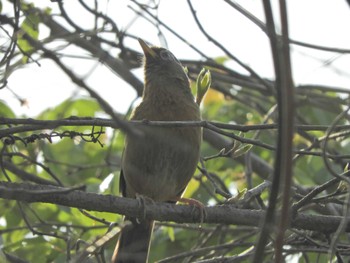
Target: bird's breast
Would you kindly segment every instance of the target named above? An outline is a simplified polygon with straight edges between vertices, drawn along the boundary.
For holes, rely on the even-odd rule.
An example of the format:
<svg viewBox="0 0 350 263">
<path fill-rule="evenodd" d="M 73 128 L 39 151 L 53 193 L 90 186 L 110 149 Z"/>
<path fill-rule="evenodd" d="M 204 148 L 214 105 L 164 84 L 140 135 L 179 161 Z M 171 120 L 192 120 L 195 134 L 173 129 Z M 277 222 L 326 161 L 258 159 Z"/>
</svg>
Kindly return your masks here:
<svg viewBox="0 0 350 263">
<path fill-rule="evenodd" d="M 144 135 L 140 138 L 128 138 L 123 160 L 123 170 L 127 188 L 131 194 L 139 194 L 147 196 L 157 201 L 163 201 L 174 200 L 184 189 L 194 173 L 199 157 L 200 139 L 201 141 L 200 128 L 172 128 L 148 127 L 143 129 Z"/>
<path fill-rule="evenodd" d="M 137 126 L 143 135 L 135 137 L 127 136 L 122 166 L 126 185 L 126 196 L 133 197 L 137 194 L 145 195 L 157 201 L 168 201 L 173 200 L 181 194 L 194 173 L 198 162 L 201 140 L 201 127 L 166 127 L 146 126 Z M 183 118 L 190 120 L 200 120 L 198 105 L 192 107 L 187 114 L 181 114 L 184 108 L 179 108 L 176 113 L 166 114 L 170 120 L 183 120 Z M 143 111 L 143 116 L 136 111 L 143 109 L 142 103 L 136 110 L 133 118 L 140 119 L 156 120 L 152 114 L 147 117 L 147 111 Z M 163 115 L 158 111 L 157 116 Z M 174 115 L 180 114 L 178 117 Z"/>
</svg>

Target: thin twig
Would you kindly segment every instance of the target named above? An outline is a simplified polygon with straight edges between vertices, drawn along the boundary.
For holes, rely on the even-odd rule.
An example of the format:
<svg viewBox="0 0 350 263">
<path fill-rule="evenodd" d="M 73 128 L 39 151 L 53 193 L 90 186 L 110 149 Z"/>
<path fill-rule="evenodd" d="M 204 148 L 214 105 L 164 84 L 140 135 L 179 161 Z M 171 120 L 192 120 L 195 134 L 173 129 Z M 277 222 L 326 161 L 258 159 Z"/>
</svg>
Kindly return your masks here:
<svg viewBox="0 0 350 263">
<path fill-rule="evenodd" d="M 187 2 L 190 8 L 190 10 L 195 20 L 197 25 L 202 33 L 206 36 L 208 40 L 212 42 L 223 51 L 228 56 L 244 69 L 248 72 L 257 80 L 265 86 L 268 91 L 272 91 L 272 86 L 266 81 L 262 78 L 251 68 L 245 64 L 241 61 L 235 56 L 217 40 L 209 35 L 203 27 L 200 21 L 199 20 L 195 10 L 191 2 L 191 0 L 187 0 Z"/>
</svg>

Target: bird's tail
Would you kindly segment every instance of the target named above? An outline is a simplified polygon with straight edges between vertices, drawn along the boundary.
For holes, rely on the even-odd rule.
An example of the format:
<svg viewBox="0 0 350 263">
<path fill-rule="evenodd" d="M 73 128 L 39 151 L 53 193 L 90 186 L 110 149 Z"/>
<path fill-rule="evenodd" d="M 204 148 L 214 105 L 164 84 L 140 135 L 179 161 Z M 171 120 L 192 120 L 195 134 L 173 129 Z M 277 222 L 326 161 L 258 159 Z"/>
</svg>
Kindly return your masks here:
<svg viewBox="0 0 350 263">
<path fill-rule="evenodd" d="M 123 228 L 117 244 L 114 251 L 112 259 L 112 263 L 124 263 L 128 262 L 139 263 L 143 263 L 147 262 L 150 243 L 154 222 L 152 221 L 143 221 L 139 223 L 132 219 L 132 224 L 128 225 Z"/>
</svg>

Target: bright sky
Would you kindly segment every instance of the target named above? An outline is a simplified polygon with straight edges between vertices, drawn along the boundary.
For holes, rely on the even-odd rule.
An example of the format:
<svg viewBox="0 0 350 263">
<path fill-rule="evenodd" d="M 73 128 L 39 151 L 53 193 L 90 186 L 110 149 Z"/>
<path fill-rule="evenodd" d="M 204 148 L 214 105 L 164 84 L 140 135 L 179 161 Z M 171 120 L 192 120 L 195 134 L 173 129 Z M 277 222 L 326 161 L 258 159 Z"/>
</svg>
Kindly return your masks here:
<svg viewBox="0 0 350 263">
<path fill-rule="evenodd" d="M 193 4 L 204 27 L 212 36 L 243 62 L 248 65 L 263 77 L 273 78 L 273 69 L 268 39 L 264 33 L 255 25 L 222 1 L 214 0 L 194 0 Z M 288 0 L 288 8 L 290 35 L 292 39 L 318 45 L 339 48 L 350 49 L 350 36 L 348 28 L 350 24 L 350 9 L 345 0 Z M 55 106 L 68 97 L 77 94 L 83 94 L 51 61 L 41 60 L 41 67 L 32 64 L 12 74 L 8 81 L 11 89 L 29 102 L 28 107 L 21 107 L 10 91 L 6 89 L 0 90 L 0 99 L 5 101 L 18 113 L 30 117 L 34 117 L 46 108 Z M 294 80 L 296 84 L 316 84 L 346 88 L 350 88 L 350 58 L 348 54 L 342 55 L 334 53 L 318 51 L 291 45 Z M 131 102 L 136 96 L 135 91 L 104 66 L 95 61 L 87 60 L 67 59 L 63 61 L 88 82 L 90 86 L 97 91 L 119 112 L 125 112 Z M 201 34 L 196 25 L 185 0 L 161 1 L 158 14 L 159 18 L 187 40 L 209 56 L 213 57 L 224 56 L 223 52 L 218 49 Z M 128 28 L 128 32 L 136 35 L 156 45 L 162 45 L 153 26 L 141 18 L 134 20 L 136 15 L 127 5 L 137 9 L 136 5 L 127 0 L 109 1 L 103 0 L 98 3 L 109 3 L 100 10 L 104 12 L 117 21 L 118 26 L 123 29 Z M 198 59 L 200 56 L 166 30 L 162 30 L 168 42 L 168 48 L 179 58 L 191 58 Z M 90 26 L 94 23 L 92 17 L 80 11 L 78 1 L 64 1 L 66 11 L 73 17 L 74 21 L 84 27 Z M 264 18 L 261 0 L 237 0 L 236 2 L 264 22 Z M 53 13 L 58 13 L 55 2 L 47 1 L 34 1 L 42 6 L 49 6 L 53 9 Z M 5 13 L 12 17 L 12 10 L 7 2 L 3 1 Z M 44 39 L 48 34 L 46 28 L 40 26 L 40 39 Z M 242 73 L 247 73 L 234 63 L 230 61 L 229 66 Z M 126 42 L 136 50 L 142 51 L 137 42 Z M 70 54 L 79 55 L 77 49 L 69 48 Z M 135 74 L 142 79 L 142 70 L 135 70 Z M 277 0 L 273 0 L 274 8 L 278 10 Z M 279 20 L 276 14 L 275 21 Z"/>
</svg>

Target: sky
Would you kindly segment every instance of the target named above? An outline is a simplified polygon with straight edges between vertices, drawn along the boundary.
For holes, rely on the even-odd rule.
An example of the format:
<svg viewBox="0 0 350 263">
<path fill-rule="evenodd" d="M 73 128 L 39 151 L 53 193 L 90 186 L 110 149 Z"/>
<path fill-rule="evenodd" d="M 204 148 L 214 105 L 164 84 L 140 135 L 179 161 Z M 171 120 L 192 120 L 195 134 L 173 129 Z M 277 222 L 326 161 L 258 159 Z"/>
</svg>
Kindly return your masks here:
<svg viewBox="0 0 350 263">
<path fill-rule="evenodd" d="M 193 4 L 204 27 L 212 36 L 242 61 L 263 77 L 273 79 L 273 68 L 269 44 L 266 34 L 259 28 L 246 18 L 222 1 L 214 0 L 194 0 Z M 348 30 L 350 23 L 350 9 L 345 0 L 288 0 L 289 30 L 291 39 L 313 44 L 338 48 L 350 49 L 350 35 Z M 28 101 L 28 105 L 22 106 L 8 88 L 0 90 L 0 99 L 6 102 L 16 113 L 25 117 L 34 117 L 45 109 L 59 104 L 68 97 L 87 94 L 78 89 L 50 60 L 40 60 L 40 67 L 34 64 L 28 65 L 12 74 L 8 80 L 9 88 Z M 296 85 L 305 84 L 323 85 L 350 89 L 350 55 L 319 51 L 291 45 L 293 77 Z M 125 112 L 136 97 L 135 90 L 104 66 L 95 61 L 72 58 L 63 61 L 114 107 L 117 112 Z M 207 40 L 200 32 L 192 16 L 185 0 L 160 1 L 158 14 L 160 19 L 210 57 L 219 57 L 225 55 L 215 45 Z M 116 20 L 119 26 L 140 37 L 160 47 L 165 45 L 158 36 L 157 30 L 147 22 L 140 18 L 135 19 L 136 15 L 130 7 L 137 9 L 137 6 L 130 1 L 124 0 L 113 1 L 101 0 L 101 5 L 105 4 L 101 10 Z M 167 41 L 167 47 L 180 59 L 202 59 L 198 54 L 163 28 L 162 31 Z M 85 27 L 93 24 L 92 17 L 81 12 L 77 1 L 65 1 L 66 11 L 73 17 L 77 23 Z M 261 0 L 242 0 L 233 2 L 238 3 L 261 20 L 265 21 Z M 50 6 L 54 13 L 58 13 L 56 4 L 48 0 L 34 1 L 39 7 Z M 241 73 L 248 73 L 234 62 L 228 62 L 227 66 L 231 67 Z M 40 39 L 45 39 L 49 33 L 45 26 L 40 26 Z M 6 0 L 2 11 L 12 17 L 12 10 Z M 136 41 L 130 41 L 126 43 L 141 53 L 141 48 Z M 275 21 L 278 21 L 278 1 L 272 0 L 275 13 Z M 79 50 L 73 47 L 67 50 L 73 55 L 82 55 Z M 136 69 L 133 73 L 142 80 L 142 69 Z M 1 31 L 1 44 L 5 40 Z M 90 4 L 94 1 L 85 1 Z"/>
</svg>

